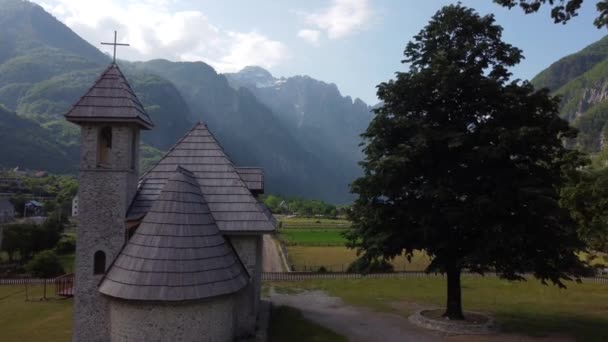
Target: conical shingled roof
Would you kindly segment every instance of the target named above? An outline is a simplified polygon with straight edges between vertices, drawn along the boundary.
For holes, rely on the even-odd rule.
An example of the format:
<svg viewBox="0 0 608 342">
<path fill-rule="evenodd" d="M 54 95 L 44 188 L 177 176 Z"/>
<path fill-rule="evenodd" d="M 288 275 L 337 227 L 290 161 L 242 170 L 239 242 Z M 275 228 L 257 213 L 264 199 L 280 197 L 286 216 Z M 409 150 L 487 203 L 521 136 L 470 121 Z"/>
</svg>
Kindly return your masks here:
<svg viewBox="0 0 608 342">
<path fill-rule="evenodd" d="M 91 122 L 132 122 L 140 125 L 145 129 L 151 129 L 154 125 L 151 119 L 131 88 L 126 79 L 116 64 L 112 64 L 105 70 L 94 84 L 85 95 L 81 97 L 65 116 L 68 121 L 76 123 Z"/>
<path fill-rule="evenodd" d="M 142 177 L 139 189 L 128 213 L 128 217 L 134 218 L 146 214 L 156 201 L 166 181 L 170 178 L 173 171 L 177 165 L 182 165 L 192 172 L 195 176 L 213 217 L 218 227 L 222 233 L 269 233 L 274 231 L 275 227 L 273 217 L 266 212 L 266 208 L 255 198 L 235 169 L 233 164 L 206 125 L 202 123 L 198 123 L 174 146 L 167 153 L 161 160 Z"/>
<path fill-rule="evenodd" d="M 179 166 L 164 186 L 160 195 L 107 273 L 99 288 L 101 293 L 114 297 L 133 300 L 170 301 L 196 300 L 233 293 L 243 288 L 248 282 L 247 272 L 231 245 L 220 233 L 217 227 L 193 174 Z"/>
</svg>

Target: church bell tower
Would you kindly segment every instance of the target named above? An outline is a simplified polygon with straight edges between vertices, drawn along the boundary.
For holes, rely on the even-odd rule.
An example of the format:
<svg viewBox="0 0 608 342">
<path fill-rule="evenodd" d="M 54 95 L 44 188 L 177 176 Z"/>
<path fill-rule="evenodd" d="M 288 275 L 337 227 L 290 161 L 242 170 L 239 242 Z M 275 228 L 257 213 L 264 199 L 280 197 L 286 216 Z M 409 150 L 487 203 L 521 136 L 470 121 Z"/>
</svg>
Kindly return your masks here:
<svg viewBox="0 0 608 342">
<path fill-rule="evenodd" d="M 67 120 L 80 126 L 81 130 L 80 176 L 79 185 L 79 210 L 76 253 L 73 341 L 109 341 L 108 330 L 107 299 L 98 292 L 98 287 L 106 272 L 127 240 L 126 213 L 137 190 L 140 130 L 152 129 L 153 123 L 117 65 L 113 62 L 102 74 L 88 91 L 71 109 L 65 116 Z"/>
</svg>

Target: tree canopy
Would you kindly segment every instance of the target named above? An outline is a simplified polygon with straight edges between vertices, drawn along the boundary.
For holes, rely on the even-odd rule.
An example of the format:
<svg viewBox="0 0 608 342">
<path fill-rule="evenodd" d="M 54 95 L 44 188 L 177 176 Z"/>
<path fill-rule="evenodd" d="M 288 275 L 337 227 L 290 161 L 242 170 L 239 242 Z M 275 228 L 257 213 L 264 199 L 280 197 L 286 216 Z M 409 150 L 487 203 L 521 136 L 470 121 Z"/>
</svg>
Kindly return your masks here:
<svg viewBox="0 0 608 342">
<path fill-rule="evenodd" d="M 505 7 L 512 8 L 518 5 L 526 14 L 538 12 L 543 5 L 549 5 L 551 8 L 551 16 L 554 20 L 555 23 L 560 23 L 565 24 L 574 17 L 577 16 L 584 0 L 495 0 L 493 1 Z M 608 25 L 608 0 L 598 0 L 596 3 L 596 8 L 599 13 L 598 17 L 594 21 L 594 25 L 598 28 L 602 28 Z"/>
<path fill-rule="evenodd" d="M 522 51 L 502 41 L 502 30 L 491 15 L 481 17 L 472 9 L 459 5 L 449 5 L 437 12 L 424 29 L 407 44 L 404 54 L 409 70 L 397 73 L 396 78 L 378 86 L 378 96 L 383 102 L 363 136 L 365 143 L 364 176 L 353 182 L 352 191 L 358 196 L 350 213 L 354 229 L 348 233 L 349 245 L 371 258 L 380 257 L 391 259 L 405 251 L 411 258 L 414 250 L 424 250 L 434 259 L 427 270 L 446 272 L 448 277 L 448 296 L 446 316 L 452 319 L 462 319 L 460 277 L 462 268 L 477 272 L 494 271 L 507 279 L 523 279 L 523 274 L 527 272 L 563 287 L 563 280 L 583 273 L 586 268 L 576 255 L 585 246 L 568 211 L 559 205 L 559 189 L 566 183 L 566 175 L 585 163 L 580 153 L 565 148 L 561 139 L 574 137 L 577 132 L 558 116 L 558 99 L 550 96 L 547 90 L 536 91 L 529 82 L 510 81 L 509 69 L 522 59 Z"/>
<path fill-rule="evenodd" d="M 608 253 L 608 169 L 607 164 L 608 150 L 604 150 L 599 154 L 594 156 L 592 165 L 581 169 L 571 174 L 569 183 L 561 191 L 561 203 L 570 210 L 573 217 L 577 222 L 579 227 L 579 233 L 588 245 L 591 250 L 604 253 Z"/>
</svg>

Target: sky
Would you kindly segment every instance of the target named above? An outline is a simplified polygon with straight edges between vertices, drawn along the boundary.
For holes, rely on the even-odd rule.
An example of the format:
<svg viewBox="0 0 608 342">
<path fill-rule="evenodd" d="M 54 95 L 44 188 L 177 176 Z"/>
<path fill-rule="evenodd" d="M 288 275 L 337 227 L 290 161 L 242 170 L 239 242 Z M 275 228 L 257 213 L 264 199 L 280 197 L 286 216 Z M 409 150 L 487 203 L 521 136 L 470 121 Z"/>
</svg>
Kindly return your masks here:
<svg viewBox="0 0 608 342">
<path fill-rule="evenodd" d="M 103 51 L 111 53 L 111 48 L 98 44 L 113 40 L 113 31 L 118 30 L 118 41 L 131 44 L 126 48 L 118 48 L 118 59 L 135 60 L 166 59 L 176 61 L 202 61 L 212 66 L 219 72 L 235 72 L 248 65 L 257 65 L 266 68 L 276 77 L 306 75 L 338 86 L 342 94 L 361 99 L 371 105 L 377 103 L 376 86 L 394 77 L 395 72 L 408 70 L 402 63 L 404 47 L 425 25 L 434 13 L 442 7 L 456 1 L 438 0 L 311 0 L 306 1 L 270 0 L 77 0 L 33 0 L 86 40 Z M 518 7 L 511 10 L 496 5 L 490 0 L 462 0 L 462 4 L 476 9 L 481 15 L 495 14 L 497 23 L 504 28 L 503 40 L 524 50 L 525 61 L 512 69 L 515 78 L 530 79 L 561 57 L 576 52 L 604 36 L 608 31 L 595 28 L 592 23 L 596 15 L 594 2 L 585 2 L 579 15 L 566 25 L 554 24 L 548 14 L 548 9 L 526 16 Z"/>
</svg>

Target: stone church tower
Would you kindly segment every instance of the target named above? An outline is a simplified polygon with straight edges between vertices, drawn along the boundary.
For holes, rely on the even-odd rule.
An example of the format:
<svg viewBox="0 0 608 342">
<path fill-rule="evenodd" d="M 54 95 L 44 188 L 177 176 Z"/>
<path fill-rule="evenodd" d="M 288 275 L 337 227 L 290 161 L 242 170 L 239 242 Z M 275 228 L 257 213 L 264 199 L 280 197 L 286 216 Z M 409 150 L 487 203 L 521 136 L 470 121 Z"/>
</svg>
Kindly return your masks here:
<svg viewBox="0 0 608 342">
<path fill-rule="evenodd" d="M 127 231 L 125 219 L 129 206 L 137 192 L 140 130 L 153 128 L 153 124 L 116 64 L 112 64 L 102 74 L 92 87 L 71 109 L 65 118 L 81 127 L 80 185 L 79 191 L 80 209 L 76 254 L 75 305 L 73 341 L 109 341 L 108 330 L 108 298 L 99 293 L 98 286 L 104 275 L 127 241 Z"/>
</svg>

